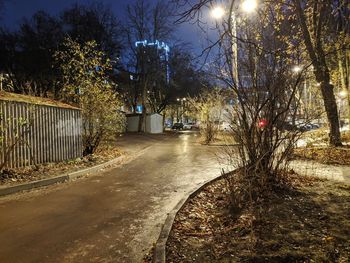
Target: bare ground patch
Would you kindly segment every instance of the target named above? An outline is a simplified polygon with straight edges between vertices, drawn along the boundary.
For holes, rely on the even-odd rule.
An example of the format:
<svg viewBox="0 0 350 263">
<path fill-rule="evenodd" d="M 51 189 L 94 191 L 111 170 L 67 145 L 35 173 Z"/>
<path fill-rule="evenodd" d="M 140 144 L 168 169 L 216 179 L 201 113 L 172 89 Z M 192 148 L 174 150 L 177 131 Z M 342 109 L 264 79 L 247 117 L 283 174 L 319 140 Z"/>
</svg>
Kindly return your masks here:
<svg viewBox="0 0 350 263">
<path fill-rule="evenodd" d="M 180 211 L 175 220 L 167 245 L 167 262 L 308 262 L 349 262 L 350 258 L 350 186 L 339 184 L 333 182 L 293 176 L 293 187 L 276 192 L 261 200 L 251 209 L 244 209 L 240 211 L 231 211 L 225 180 L 221 180 L 207 187 L 195 197 Z"/>
</svg>

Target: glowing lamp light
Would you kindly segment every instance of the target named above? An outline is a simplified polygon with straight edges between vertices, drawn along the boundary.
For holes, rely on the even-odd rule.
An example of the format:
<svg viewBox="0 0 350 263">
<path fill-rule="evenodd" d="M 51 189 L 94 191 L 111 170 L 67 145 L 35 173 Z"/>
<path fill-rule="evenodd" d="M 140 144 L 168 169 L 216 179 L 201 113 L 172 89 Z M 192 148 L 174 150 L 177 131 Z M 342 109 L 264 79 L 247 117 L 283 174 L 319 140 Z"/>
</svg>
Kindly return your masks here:
<svg viewBox="0 0 350 263">
<path fill-rule="evenodd" d="M 299 66 L 294 66 L 293 69 L 294 72 L 297 73 L 302 71 L 302 68 Z"/>
<path fill-rule="evenodd" d="M 222 18 L 225 14 L 225 10 L 222 7 L 218 6 L 216 7 L 211 11 L 211 15 L 214 19 L 218 19 Z"/>
<path fill-rule="evenodd" d="M 267 126 L 267 120 L 265 119 L 261 119 L 260 121 L 259 119 L 258 126 L 259 128 L 263 128 Z"/>
<path fill-rule="evenodd" d="M 246 0 L 242 2 L 242 10 L 247 13 L 250 13 L 254 11 L 257 7 L 257 5 L 258 5 L 256 0 Z"/>
</svg>

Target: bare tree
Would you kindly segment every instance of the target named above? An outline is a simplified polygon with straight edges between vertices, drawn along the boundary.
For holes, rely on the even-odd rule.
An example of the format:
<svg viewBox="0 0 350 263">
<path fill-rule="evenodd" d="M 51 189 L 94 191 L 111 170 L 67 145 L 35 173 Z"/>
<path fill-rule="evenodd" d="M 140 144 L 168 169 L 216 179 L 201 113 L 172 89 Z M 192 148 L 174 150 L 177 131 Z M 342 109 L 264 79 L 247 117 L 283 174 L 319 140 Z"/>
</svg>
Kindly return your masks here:
<svg viewBox="0 0 350 263">
<path fill-rule="evenodd" d="M 319 82 L 330 129 L 330 144 L 336 146 L 342 146 L 339 128 L 339 117 L 334 92 L 334 86 L 330 82 L 330 72 L 326 57 L 324 38 L 324 28 L 328 26 L 327 24 L 332 11 L 330 8 L 330 1 L 311 1 L 293 0 L 295 12 L 298 18 L 299 24 L 302 34 L 302 38 L 311 61 L 314 68 L 314 72 L 317 82 Z"/>
<path fill-rule="evenodd" d="M 297 119 L 303 118 L 305 120 L 307 116 L 301 116 L 299 111 L 300 99 L 296 95 L 299 91 L 301 82 L 304 77 L 306 69 L 296 72 L 292 70 L 298 59 L 298 54 L 291 54 L 293 50 L 283 38 L 290 29 L 288 25 L 288 18 L 277 16 L 273 5 L 263 5 L 254 14 L 254 18 L 250 19 L 241 13 L 234 1 L 223 7 L 230 12 L 222 21 L 217 23 L 217 31 L 220 38 L 206 49 L 214 51 L 214 46 L 218 52 L 216 63 L 211 65 L 210 72 L 216 74 L 223 85 L 227 87 L 227 96 L 232 102 L 226 113 L 230 123 L 230 132 L 233 139 L 239 146 L 226 146 L 223 160 L 236 168 L 240 168 L 230 183 L 233 201 L 239 206 L 255 201 L 264 193 L 271 190 L 284 181 L 284 174 L 288 167 L 288 159 L 301 133 L 300 129 L 293 125 Z M 192 8 L 184 12 L 180 21 L 195 19 L 200 22 L 200 14 L 204 8 L 210 7 L 213 2 L 208 0 L 202 0 L 192 4 Z M 240 21 L 235 31 L 233 20 Z"/>
<path fill-rule="evenodd" d="M 331 67 L 332 81 L 335 85 L 339 87 L 339 90 L 342 97 L 347 99 L 348 113 L 348 117 L 350 121 L 350 6 L 348 1 L 338 0 L 334 2 L 332 15 L 330 18 L 330 22 L 329 33 L 332 37 L 332 41 L 334 39 L 331 43 L 327 43 L 327 51 L 331 54 L 332 61 Z M 333 50 L 336 49 L 336 52 Z"/>
<path fill-rule="evenodd" d="M 159 1 L 153 6 L 148 5 L 145 0 L 137 0 L 134 4 L 128 5 L 127 9 L 128 17 L 126 32 L 127 34 L 128 44 L 131 49 L 128 60 L 132 70 L 136 76 L 135 81 L 138 83 L 135 85 L 134 100 L 135 105 L 140 99 L 142 106 L 142 116 L 139 127 L 140 132 L 145 130 L 145 118 L 148 108 L 146 107 L 151 106 L 153 111 L 159 113 L 163 111 L 167 103 L 165 91 L 167 84 L 166 68 L 167 66 L 160 54 L 157 45 L 149 46 L 146 43 L 156 43 L 165 42 L 170 39 L 173 31 L 169 6 L 164 1 Z M 144 45 L 135 46 L 136 41 L 146 41 Z"/>
<path fill-rule="evenodd" d="M 286 29 L 284 33 L 280 35 L 281 39 L 289 44 L 289 53 L 292 58 L 299 54 L 295 51 L 300 51 L 307 54 L 303 58 L 301 67 L 305 69 L 312 65 L 315 78 L 319 85 L 323 100 L 325 110 L 330 128 L 329 141 L 331 145 L 337 146 L 341 145 L 341 141 L 339 129 L 339 117 L 334 92 L 334 87 L 330 81 L 329 56 L 336 53 L 333 44 L 335 40 L 334 33 L 330 24 L 337 13 L 342 12 L 342 22 L 347 21 L 349 7 L 347 1 L 329 1 L 325 0 L 321 1 L 314 0 L 310 1 L 301 0 L 283 1 L 275 1 L 265 0 L 259 7 L 261 11 L 265 7 L 269 8 L 268 12 L 273 12 L 276 17 L 276 28 L 282 26 Z M 180 12 L 180 17 L 177 22 L 192 21 L 196 21 L 198 25 L 203 25 L 202 16 L 204 10 L 213 6 L 216 2 L 212 0 L 200 0 L 196 1 L 182 0 L 173 0 L 179 7 L 188 6 L 189 8 Z M 232 0 L 226 9 L 230 14 L 241 1 L 236 1 Z M 218 40 L 209 42 L 212 43 L 204 50 L 206 54 L 222 41 Z M 227 28 L 220 32 L 221 38 L 231 32 Z M 332 51 L 325 48 L 327 44 L 333 45 Z M 284 20 L 288 20 L 289 23 L 280 24 Z M 232 24 L 232 21 L 227 20 L 228 24 Z M 298 25 L 291 28 L 290 24 Z M 295 62 L 302 62 L 296 60 Z M 237 36 L 232 37 L 237 38 Z"/>
<path fill-rule="evenodd" d="M 64 30 L 72 39 L 82 44 L 83 44 L 89 41 L 95 41 L 103 52 L 112 60 L 117 60 L 120 55 L 122 47 L 122 27 L 121 23 L 117 18 L 109 6 L 105 5 L 101 2 L 94 2 L 88 5 L 82 5 L 76 4 L 69 8 L 63 11 L 60 17 L 61 23 Z"/>
</svg>

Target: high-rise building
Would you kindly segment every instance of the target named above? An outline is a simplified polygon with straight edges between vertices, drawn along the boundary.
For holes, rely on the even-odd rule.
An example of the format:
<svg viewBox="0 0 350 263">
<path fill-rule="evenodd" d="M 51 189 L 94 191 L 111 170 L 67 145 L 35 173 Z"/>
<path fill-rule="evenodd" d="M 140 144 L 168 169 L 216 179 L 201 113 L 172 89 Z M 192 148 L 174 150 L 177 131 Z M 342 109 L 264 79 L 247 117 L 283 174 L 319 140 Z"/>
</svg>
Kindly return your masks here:
<svg viewBox="0 0 350 263">
<path fill-rule="evenodd" d="M 169 84 L 170 80 L 169 55 L 170 50 L 169 46 L 165 43 L 157 40 L 153 42 L 150 42 L 146 40 L 142 40 L 144 41 L 139 41 L 135 42 L 136 49 L 138 62 L 137 68 L 137 72 L 139 75 L 146 74 L 154 74 L 154 76 L 157 76 L 157 79 L 161 78 L 165 79 L 166 84 Z"/>
</svg>

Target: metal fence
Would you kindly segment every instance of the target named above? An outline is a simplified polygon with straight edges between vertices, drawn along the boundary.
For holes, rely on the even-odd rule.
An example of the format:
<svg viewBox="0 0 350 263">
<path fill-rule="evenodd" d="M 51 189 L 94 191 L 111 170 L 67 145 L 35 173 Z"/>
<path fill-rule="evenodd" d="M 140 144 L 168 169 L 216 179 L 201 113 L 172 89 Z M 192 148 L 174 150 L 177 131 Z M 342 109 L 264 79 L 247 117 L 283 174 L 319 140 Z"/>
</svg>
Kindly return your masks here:
<svg viewBox="0 0 350 263">
<path fill-rule="evenodd" d="M 71 108 L 65 108 L 10 101 L 4 101 L 0 100 L 1 127 L 1 134 L 2 140 L 0 144 L 1 149 L 0 154 L 0 161 L 3 162 L 8 155 L 7 164 L 5 167 L 10 168 L 22 167 L 35 164 L 54 162 L 58 162 L 77 158 L 82 156 L 81 120 L 81 113 L 79 109 Z M 13 146 L 13 150 L 9 149 Z"/>
</svg>

